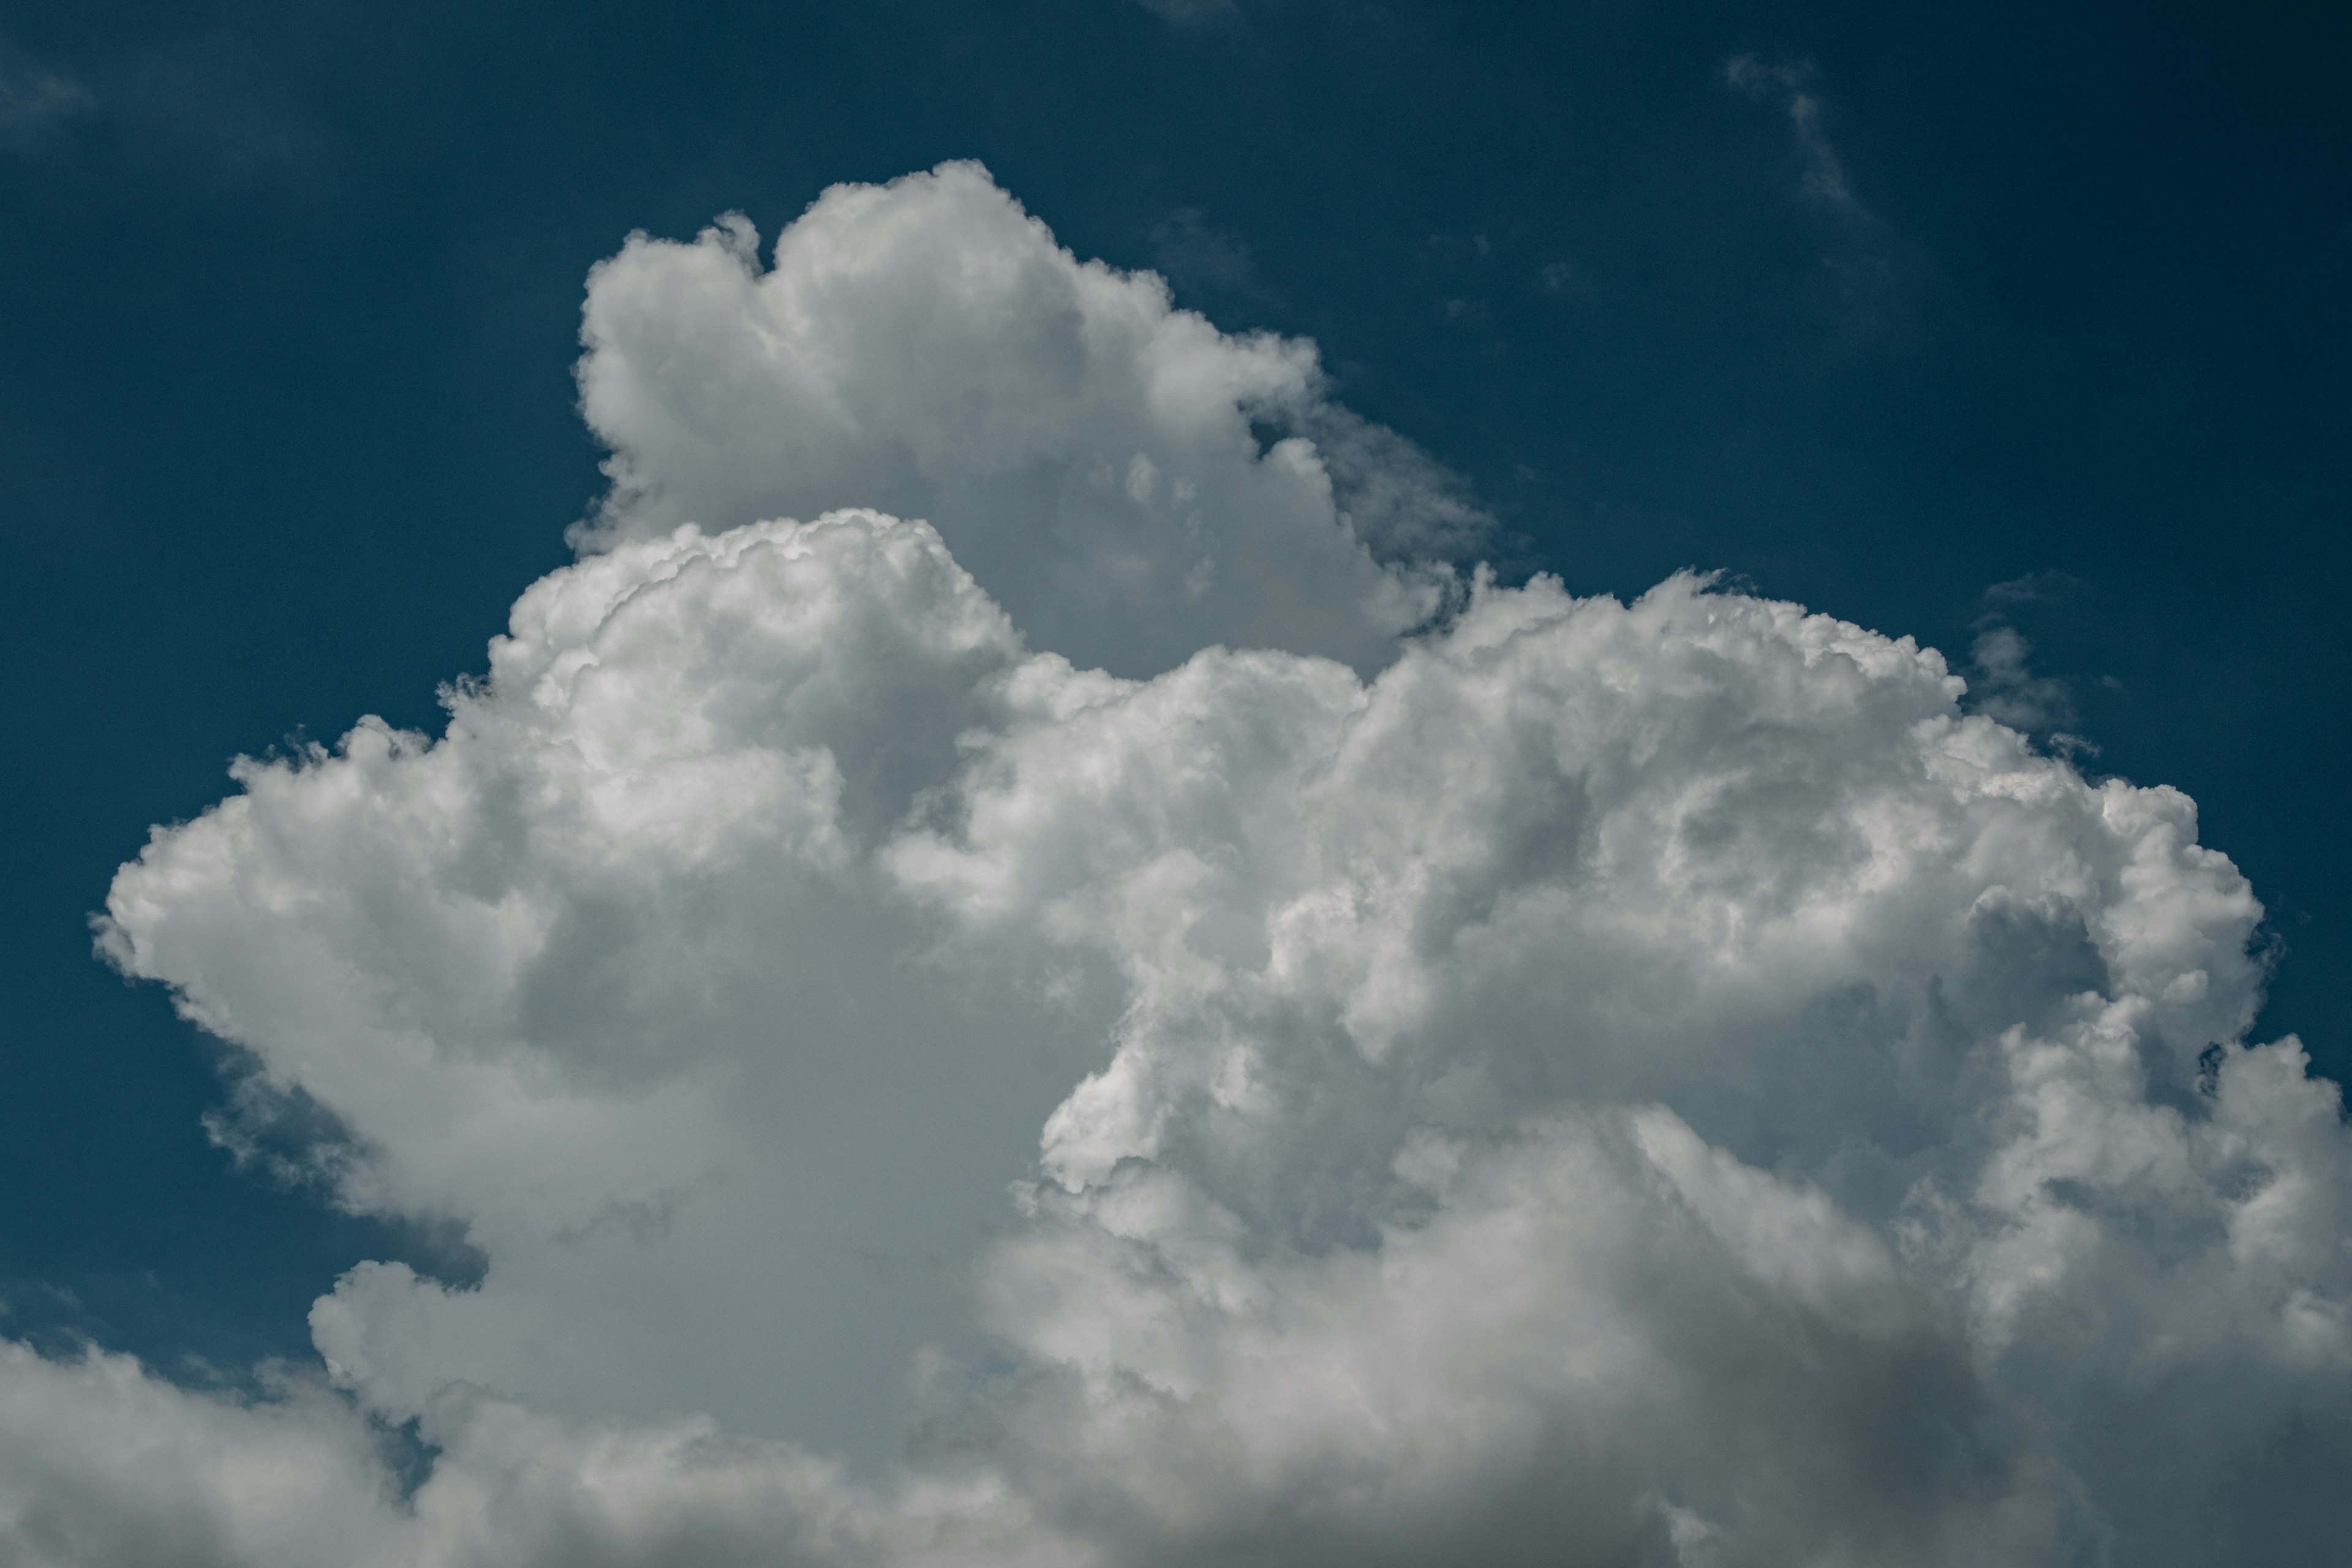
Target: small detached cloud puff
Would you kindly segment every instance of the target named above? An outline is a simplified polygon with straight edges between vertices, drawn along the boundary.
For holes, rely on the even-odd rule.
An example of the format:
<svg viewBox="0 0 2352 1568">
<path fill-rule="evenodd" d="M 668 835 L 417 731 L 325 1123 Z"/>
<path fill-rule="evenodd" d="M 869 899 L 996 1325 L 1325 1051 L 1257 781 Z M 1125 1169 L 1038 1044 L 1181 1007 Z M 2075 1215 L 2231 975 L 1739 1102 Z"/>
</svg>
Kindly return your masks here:
<svg viewBox="0 0 2352 1568">
<path fill-rule="evenodd" d="M 615 481 L 574 563 L 530 587 L 437 740 L 364 721 L 332 750 L 237 769 L 241 794 L 155 838 L 114 883 L 101 946 L 244 1054 L 247 1129 L 290 1103 L 338 1130 L 310 1163 L 338 1204 L 460 1227 L 487 1266 L 470 1283 L 362 1264 L 313 1309 L 319 1363 L 243 1397 L 175 1388 L 121 1357 L 0 1355 L 0 1556 L 33 1563 L 1507 1564 L 2184 1563 L 2251 1559 L 2325 1525 L 2327 1496 L 2294 1480 L 2352 1458 L 2352 1135 L 2294 1039 L 2252 1046 L 2259 903 L 2176 791 L 2086 780 L 1982 713 L 1932 649 L 1680 577 L 1627 605 L 1448 568 L 1478 516 L 1426 457 L 1325 401 L 1307 344 L 1222 337 L 1144 277 L 1072 260 L 972 166 L 825 195 L 760 268 L 740 224 L 681 247 L 635 239 L 592 281 L 583 384 Z M 421 1482 L 397 1483 L 384 1433 L 409 1421 L 435 1455 Z"/>
</svg>

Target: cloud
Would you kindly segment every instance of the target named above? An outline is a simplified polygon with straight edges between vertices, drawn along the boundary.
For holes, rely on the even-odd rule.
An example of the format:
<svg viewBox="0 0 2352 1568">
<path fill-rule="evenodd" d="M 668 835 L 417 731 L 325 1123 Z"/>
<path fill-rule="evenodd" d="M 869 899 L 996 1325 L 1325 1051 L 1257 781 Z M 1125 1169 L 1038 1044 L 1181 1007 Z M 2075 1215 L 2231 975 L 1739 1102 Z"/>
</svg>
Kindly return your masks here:
<svg viewBox="0 0 2352 1568">
<path fill-rule="evenodd" d="M 93 97 L 86 87 L 70 76 L 29 60 L 4 39 L 0 39 L 0 141 L 22 145 L 90 108 Z"/>
<path fill-rule="evenodd" d="M 61 153 L 74 130 L 103 131 L 109 140 L 143 158 L 161 157 L 183 174 L 211 184 L 259 180 L 310 182 L 326 173 L 333 156 L 325 138 L 288 102 L 250 44 L 233 29 L 199 29 L 160 47 L 100 58 L 71 69 L 40 60 L 0 37 L 0 149 L 31 156 Z"/>
<path fill-rule="evenodd" d="M 1769 64 L 1742 54 L 1726 62 L 1723 79 L 1732 88 L 1780 109 L 1789 118 L 1801 169 L 1797 191 L 1804 204 L 1831 220 L 1826 248 L 1818 258 L 1831 292 L 1826 300 L 1839 326 L 1834 342 L 1843 350 L 1906 348 L 1917 345 L 1921 312 L 1941 290 L 1940 268 L 1932 256 L 1892 229 L 1862 202 L 1824 126 L 1824 102 L 1814 88 L 1815 72 L 1811 61 Z"/>
<path fill-rule="evenodd" d="M 2034 675 L 2027 662 L 2033 644 L 2005 621 L 1984 625 L 1970 646 L 1977 674 L 1975 709 L 2012 727 L 2030 731 L 2061 729 L 2075 721 L 2074 709 L 2067 684 L 2061 679 Z"/>
<path fill-rule="evenodd" d="M 436 739 L 364 721 L 331 750 L 238 766 L 239 794 L 155 837 L 110 891 L 102 949 L 245 1053 L 244 1126 L 287 1102 L 336 1202 L 462 1230 L 485 1264 L 473 1283 L 362 1264 L 313 1310 L 320 1364 L 244 1399 L 173 1388 L 120 1358 L 0 1359 L 0 1541 L 11 1561 L 271 1563 L 2179 1563 L 2249 1559 L 2330 1505 L 2271 1476 L 2352 1458 L 2352 1134 L 2294 1040 L 2253 1044 L 2260 905 L 2177 791 L 2089 781 L 1982 713 L 1934 650 L 1684 576 L 1626 605 L 1484 574 L 1442 627 L 1342 661 L 1318 646 L 1202 646 L 1125 675 L 1067 658 L 1018 611 L 1020 549 L 1065 574 L 1117 548 L 1181 582 L 1181 515 L 1055 500 L 1050 531 L 961 496 L 996 470 L 975 431 L 1078 472 L 1138 437 L 1222 496 L 1221 540 L 1264 530 L 1336 575 L 1289 590 L 1308 605 L 1355 605 L 1379 529 L 1311 512 L 1228 437 L 1240 371 L 1302 363 L 1297 348 L 1185 323 L 1149 281 L 1070 262 L 972 170 L 827 195 L 759 274 L 739 226 L 667 249 L 639 240 L 596 275 L 583 386 L 616 452 L 614 493 L 576 563 L 531 585 Z M 1441 479 L 1402 439 L 1312 400 L 1293 405 L 1332 494 L 1393 494 L 1407 535 L 1444 538 Z M 747 521 L 793 485 L 832 504 L 893 450 L 932 477 L 932 522 L 863 508 Z M 1034 344 L 1048 328 L 1086 347 L 1094 399 L 1066 399 L 972 345 Z M 1057 622 L 1116 647 L 1130 585 L 1112 582 Z M 1247 593 L 1186 603 L 1154 636 L 1263 609 Z M 1122 405 L 1166 368 L 1169 332 L 1207 373 Z M 846 458 L 784 424 L 842 406 Z M 1314 516 L 1357 548 L 1313 557 L 1288 532 Z M 1002 595 L 963 563 L 965 541 L 997 556 Z M 421 1476 L 395 1462 L 399 1431 L 433 1451 Z M 898 351 L 943 367 L 930 390 L 889 359 Z"/>
<path fill-rule="evenodd" d="M 1824 209 L 1857 219 L 1868 216 L 1853 192 L 1841 162 L 1822 124 L 1822 104 L 1811 89 L 1813 70 L 1809 61 L 1769 66 L 1748 55 L 1733 57 L 1725 66 L 1725 80 L 1761 100 L 1779 103 L 1789 117 L 1805 168 L 1801 186 L 1806 196 Z"/>
<path fill-rule="evenodd" d="M 1240 8 L 1237 0 L 1136 0 L 1139 4 L 1173 26 L 1186 26 L 1232 18 L 1239 16 Z"/>
<path fill-rule="evenodd" d="M 1246 241 L 1211 224 L 1197 208 L 1182 208 L 1171 213 L 1152 226 L 1150 237 L 1156 268 L 1175 288 L 1189 292 L 1213 290 L 1263 300 L 1269 297 L 1259 276 Z"/>
<path fill-rule="evenodd" d="M 2033 644 L 2010 622 L 2015 610 L 2061 600 L 2081 585 L 2065 573 L 2042 572 L 1993 584 L 1981 595 L 1982 612 L 1973 623 L 1971 698 L 1973 710 L 2022 731 L 2049 734 L 2054 742 L 2078 752 L 2096 752 L 2095 745 L 2068 731 L 2078 721 L 2072 685 L 2066 679 L 2034 674 L 2029 664 Z"/>
<path fill-rule="evenodd" d="M 1362 492 L 1363 475 L 1330 460 L 1360 422 L 1330 402 L 1312 343 L 1264 332 L 1232 337 L 1173 304 L 1161 279 L 1078 261 L 972 163 L 952 163 L 882 186 L 835 186 L 780 236 L 765 270 L 750 222 L 731 216 L 687 246 L 635 237 L 591 277 L 579 378 L 587 420 L 611 448 L 612 493 L 580 537 L 592 549 L 620 539 L 658 537 L 688 521 L 712 533 L 761 519 L 865 505 L 934 522 L 965 566 L 1040 644 L 1123 674 L 1157 674 L 1209 642 L 1316 651 L 1376 668 L 1394 635 L 1430 617 L 1453 588 L 1447 557 L 1475 519 L 1433 462 L 1382 468 L 1376 499 Z"/>
</svg>

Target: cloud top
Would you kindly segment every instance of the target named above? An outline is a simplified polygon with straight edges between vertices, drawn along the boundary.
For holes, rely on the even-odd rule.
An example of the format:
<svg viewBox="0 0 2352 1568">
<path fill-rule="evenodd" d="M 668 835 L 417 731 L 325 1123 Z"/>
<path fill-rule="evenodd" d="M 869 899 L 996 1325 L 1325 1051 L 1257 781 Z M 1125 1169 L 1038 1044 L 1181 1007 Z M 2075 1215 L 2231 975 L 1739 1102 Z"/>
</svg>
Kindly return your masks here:
<svg viewBox="0 0 2352 1568">
<path fill-rule="evenodd" d="M 1393 636 L 1429 618 L 1445 601 L 1453 560 L 1487 527 L 1457 482 L 1395 434 L 1366 425 L 1330 402 L 1312 343 L 1262 332 L 1233 337 L 1173 304 L 1160 278 L 1078 260 L 973 163 L 950 163 L 880 186 L 834 186 L 778 237 L 766 269 L 751 223 L 732 214 L 686 245 L 636 237 L 591 275 L 579 374 L 584 416 L 607 445 L 613 491 L 578 535 L 589 549 L 693 522 L 709 531 L 856 504 L 931 521 L 978 579 L 1042 645 L 1121 673 L 1157 674 L 1206 644 L 1288 647 L 1376 668 Z"/>
</svg>

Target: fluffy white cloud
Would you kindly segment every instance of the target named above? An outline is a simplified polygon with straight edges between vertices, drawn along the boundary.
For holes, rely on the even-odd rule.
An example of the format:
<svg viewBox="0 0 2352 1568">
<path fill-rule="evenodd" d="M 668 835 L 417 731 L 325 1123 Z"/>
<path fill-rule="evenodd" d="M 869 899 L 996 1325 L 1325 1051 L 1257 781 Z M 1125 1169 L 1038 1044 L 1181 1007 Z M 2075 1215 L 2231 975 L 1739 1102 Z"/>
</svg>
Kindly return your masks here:
<svg viewBox="0 0 2352 1568">
<path fill-rule="evenodd" d="M 1087 1560 L 987 1481 L 912 1483 L 884 1498 L 850 1485 L 837 1468 L 780 1445 L 724 1436 L 708 1418 L 625 1427 L 558 1422 L 461 1387 L 438 1398 L 423 1431 L 445 1446 L 430 1476 L 404 1496 L 395 1483 L 384 1431 L 364 1426 L 328 1389 L 275 1370 L 266 1399 L 193 1393 L 158 1382 L 127 1359 L 95 1352 L 61 1363 L 0 1343 L 0 1543 L 12 1568 L 75 1568 L 92 1563 L 228 1568 L 601 1568 L 608 1563 L 664 1565 L 887 1563 L 1055 1568 Z"/>
<path fill-rule="evenodd" d="M 338 1203 L 460 1226 L 487 1266 L 477 1282 L 364 1264 L 313 1310 L 323 1369 L 245 1401 L 175 1389 L 118 1360 L 0 1362 L 0 1553 L 37 1563 L 2197 1563 L 2263 1555 L 2325 1524 L 2325 1492 L 2298 1479 L 2352 1452 L 2352 1137 L 2292 1039 L 2251 1048 L 2258 904 L 2177 792 L 2092 782 L 1979 714 L 1932 649 L 1679 578 L 1628 605 L 1484 578 L 1444 628 L 1400 645 L 1365 608 L 1405 583 L 1356 545 L 1304 447 L 1259 453 L 1234 367 L 1308 363 L 1296 346 L 1221 339 L 1142 280 L 1076 264 L 968 167 L 827 196 L 758 272 L 729 229 L 686 247 L 636 242 L 596 278 L 583 384 L 615 455 L 616 492 L 582 561 L 531 587 L 437 741 L 364 721 L 333 751 L 238 768 L 242 794 L 156 838 L 112 889 L 104 948 L 248 1056 L 232 1139 L 290 1108 L 337 1128 L 307 1158 Z M 1171 510 L 1102 511 L 1085 475 L 1143 444 L 1154 474 L 1187 474 L 1219 544 L 1290 562 L 1304 640 L 1163 661 L 1155 649 L 1292 626 L 1255 581 L 1181 595 L 1199 539 Z M 1353 443 L 1358 490 L 1433 516 L 1427 459 L 1317 402 L 1307 376 L 1291 413 Z M 1034 364 L 977 343 L 1079 342 L 1087 395 L 1019 392 Z M 385 1424 L 412 1421 L 438 1457 L 405 1497 L 374 1451 Z M 991 473 L 1058 464 L 1034 515 L 990 491 Z M 827 505 L 903 481 L 933 525 Z M 1171 402 L 1139 395 L 1188 353 L 1220 370 Z M 934 382 L 892 367 L 892 342 L 948 366 Z M 1134 598 L 1102 552 L 1146 563 Z"/>
<path fill-rule="evenodd" d="M 881 186 L 835 186 L 780 236 L 766 270 L 750 222 L 731 215 L 686 246 L 636 236 L 590 278 L 580 379 L 588 422 L 611 447 L 612 494 L 580 535 L 589 544 L 665 534 L 683 521 L 714 532 L 753 521 L 865 505 L 935 523 L 961 561 L 1041 645 L 1124 674 L 1156 674 L 1211 642 L 1321 652 L 1374 668 L 1395 636 L 1441 607 L 1454 579 L 1440 563 L 1478 540 L 1487 523 L 1454 480 L 1407 442 L 1329 402 L 1312 344 L 1261 332 L 1234 338 L 1172 303 L 1160 277 L 1078 261 L 972 163 L 951 163 Z"/>
</svg>

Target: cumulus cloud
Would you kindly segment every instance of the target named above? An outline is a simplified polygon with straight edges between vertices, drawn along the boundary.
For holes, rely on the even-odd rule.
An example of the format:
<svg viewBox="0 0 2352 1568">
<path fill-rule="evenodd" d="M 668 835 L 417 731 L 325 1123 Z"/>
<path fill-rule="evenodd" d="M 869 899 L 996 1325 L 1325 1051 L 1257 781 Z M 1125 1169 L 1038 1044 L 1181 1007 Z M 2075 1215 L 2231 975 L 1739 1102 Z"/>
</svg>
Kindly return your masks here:
<svg viewBox="0 0 2352 1568">
<path fill-rule="evenodd" d="M 177 1389 L 119 1358 L 0 1360 L 0 1544 L 30 1563 L 2185 1563 L 2245 1558 L 2327 1506 L 2290 1478 L 2352 1458 L 2352 1137 L 2294 1040 L 2253 1044 L 2260 905 L 2176 791 L 2085 779 L 1982 712 L 1934 650 L 1684 576 L 1625 605 L 1480 573 L 1443 626 L 1401 640 L 1370 615 L 1409 556 L 1370 537 L 1443 538 L 1444 477 L 1408 444 L 1301 390 L 1290 458 L 1254 443 L 1234 367 L 1311 364 L 1300 345 L 1221 338 L 1145 280 L 1074 263 L 972 169 L 825 196 L 760 272 L 739 226 L 679 247 L 636 240 L 595 279 L 583 382 L 616 481 L 579 561 L 531 586 L 436 739 L 363 721 L 333 749 L 238 767 L 239 794 L 155 837 L 110 892 L 101 946 L 245 1054 L 242 1127 L 292 1106 L 312 1173 L 346 1206 L 461 1228 L 486 1265 L 471 1283 L 364 1263 L 313 1310 L 319 1363 L 243 1397 Z M 1123 642 L 1150 605 L 1116 578 L 1058 607 L 1014 563 L 1075 583 L 1117 551 L 1161 599 L 1192 570 L 1189 513 L 1103 506 L 1084 476 L 1147 438 L 1155 473 L 1189 475 L 1218 547 L 1307 566 L 1295 639 L 1257 584 L 1217 581 Z M 982 350 L 1068 331 L 1100 396 L 1067 399 Z M 1055 468 L 1045 525 L 991 494 L 987 439 Z M 898 455 L 932 521 L 849 503 Z M 1190 344 L 1181 396 L 1119 401 L 1165 369 L 1168 333 Z M 1118 657 L 1069 658 L 1028 612 Z M 888 344 L 945 366 L 926 398 Z M 389 1457 L 400 1432 L 433 1455 L 420 1478 Z"/>
<path fill-rule="evenodd" d="M 731 215 L 686 246 L 636 237 L 591 276 L 580 377 L 585 417 L 611 448 L 612 493 L 579 534 L 590 549 L 694 522 L 709 533 L 775 516 L 814 517 L 838 506 L 867 506 L 934 523 L 962 563 L 1039 644 L 1121 674 L 1158 674 L 1209 642 L 1317 651 L 1374 668 L 1392 637 L 1441 609 L 1454 580 L 1446 566 L 1486 525 L 1458 483 L 1392 432 L 1372 430 L 1330 401 L 1312 344 L 1262 332 L 1233 337 L 1174 305 L 1160 277 L 1078 261 L 972 163 L 952 163 L 882 186 L 835 186 L 780 236 L 766 268 L 750 221 Z"/>
</svg>

